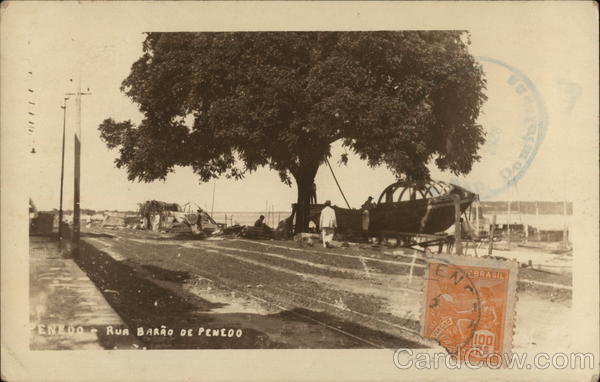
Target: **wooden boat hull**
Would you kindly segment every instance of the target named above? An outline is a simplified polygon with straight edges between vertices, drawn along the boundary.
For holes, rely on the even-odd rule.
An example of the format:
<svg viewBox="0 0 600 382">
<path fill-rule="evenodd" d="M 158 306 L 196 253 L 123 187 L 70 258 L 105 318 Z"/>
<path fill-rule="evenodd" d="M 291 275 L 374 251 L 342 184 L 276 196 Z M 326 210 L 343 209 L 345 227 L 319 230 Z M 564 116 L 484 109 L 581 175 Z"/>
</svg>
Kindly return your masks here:
<svg viewBox="0 0 600 382">
<path fill-rule="evenodd" d="M 455 223 L 455 208 L 452 201 L 449 197 L 448 200 L 442 200 L 438 202 L 428 203 L 427 199 L 395 203 L 395 205 L 376 208 L 371 211 L 370 231 L 394 231 L 416 233 L 425 233 L 430 234 L 445 231 Z M 468 207 L 473 200 L 461 200 L 461 215 Z"/>
<path fill-rule="evenodd" d="M 460 202 L 461 215 L 478 196 L 456 185 L 444 185 L 448 191 L 438 196 L 401 201 L 385 201 L 384 194 L 380 197 L 380 203 L 369 212 L 369 233 L 374 234 L 382 232 L 416 233 L 431 234 L 442 232 L 451 227 L 455 221 L 455 209 L 453 195 L 458 195 Z M 345 233 L 362 231 L 363 209 L 349 209 L 333 206 L 338 223 L 338 232 Z M 311 205 L 310 218 L 318 228 L 320 212 L 325 205 Z M 396 191 L 393 187 L 390 192 Z M 442 182 L 437 182 L 438 186 Z"/>
</svg>

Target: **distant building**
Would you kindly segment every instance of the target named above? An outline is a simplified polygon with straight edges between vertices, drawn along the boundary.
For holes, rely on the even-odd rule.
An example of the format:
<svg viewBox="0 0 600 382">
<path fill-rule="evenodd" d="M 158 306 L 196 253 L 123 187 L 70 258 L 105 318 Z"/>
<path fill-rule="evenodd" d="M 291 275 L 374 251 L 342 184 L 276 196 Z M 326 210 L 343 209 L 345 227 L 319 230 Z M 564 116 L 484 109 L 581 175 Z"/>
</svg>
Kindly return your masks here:
<svg viewBox="0 0 600 382">
<path fill-rule="evenodd" d="M 510 209 L 511 213 L 537 215 L 572 215 L 573 211 L 573 207 L 572 202 L 559 202 L 537 201 L 513 201 L 509 202 L 505 201 L 483 201 L 479 203 L 484 214 L 496 214 L 507 213 Z"/>
<path fill-rule="evenodd" d="M 532 240 L 538 239 L 544 241 L 559 241 L 563 240 L 563 235 L 567 233 L 572 221 L 573 206 L 571 202 L 521 201 L 499 201 L 495 202 L 480 202 L 479 225 L 481 231 L 488 231 L 493 219 L 494 214 L 496 217 L 496 232 L 507 234 L 510 224 L 511 237 L 514 235 L 519 235 Z"/>
</svg>

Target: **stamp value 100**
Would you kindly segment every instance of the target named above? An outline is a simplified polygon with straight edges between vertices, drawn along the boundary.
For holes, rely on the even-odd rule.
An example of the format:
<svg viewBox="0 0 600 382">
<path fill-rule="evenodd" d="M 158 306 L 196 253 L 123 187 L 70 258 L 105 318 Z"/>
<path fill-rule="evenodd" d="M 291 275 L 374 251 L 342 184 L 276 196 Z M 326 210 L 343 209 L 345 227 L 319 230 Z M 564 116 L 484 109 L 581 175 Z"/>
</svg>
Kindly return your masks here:
<svg viewBox="0 0 600 382">
<path fill-rule="evenodd" d="M 442 256 L 437 256 L 428 261 L 423 307 L 422 336 L 438 341 L 448 352 L 459 360 L 495 362 L 502 362 L 502 354 L 511 352 L 518 266 L 515 262 L 490 259 Z"/>
</svg>

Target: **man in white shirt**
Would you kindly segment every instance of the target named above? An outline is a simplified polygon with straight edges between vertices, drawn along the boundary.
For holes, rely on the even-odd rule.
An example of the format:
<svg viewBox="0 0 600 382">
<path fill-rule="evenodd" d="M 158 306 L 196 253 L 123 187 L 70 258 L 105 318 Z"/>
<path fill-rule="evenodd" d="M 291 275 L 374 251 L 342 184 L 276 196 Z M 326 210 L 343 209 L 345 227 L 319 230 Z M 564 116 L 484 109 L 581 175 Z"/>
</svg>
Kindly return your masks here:
<svg viewBox="0 0 600 382">
<path fill-rule="evenodd" d="M 322 236 L 323 246 L 327 248 L 331 247 L 331 244 L 337 224 L 335 210 L 331 206 L 331 201 L 327 200 L 325 203 L 325 206 L 322 210 L 320 216 L 320 227 L 322 232 Z"/>
</svg>

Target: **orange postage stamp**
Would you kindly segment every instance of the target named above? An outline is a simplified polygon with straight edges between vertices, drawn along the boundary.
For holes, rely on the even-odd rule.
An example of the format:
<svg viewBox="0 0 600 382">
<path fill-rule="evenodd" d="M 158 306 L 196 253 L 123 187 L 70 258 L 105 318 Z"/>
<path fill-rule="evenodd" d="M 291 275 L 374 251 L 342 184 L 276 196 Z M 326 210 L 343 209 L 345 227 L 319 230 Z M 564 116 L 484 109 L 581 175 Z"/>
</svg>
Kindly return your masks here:
<svg viewBox="0 0 600 382">
<path fill-rule="evenodd" d="M 518 266 L 515 262 L 494 259 L 451 256 L 436 256 L 428 261 L 422 318 L 422 336 L 438 341 L 447 351 L 461 361 L 478 362 L 484 361 L 490 364 L 502 364 L 503 354 L 511 352 Z"/>
</svg>

